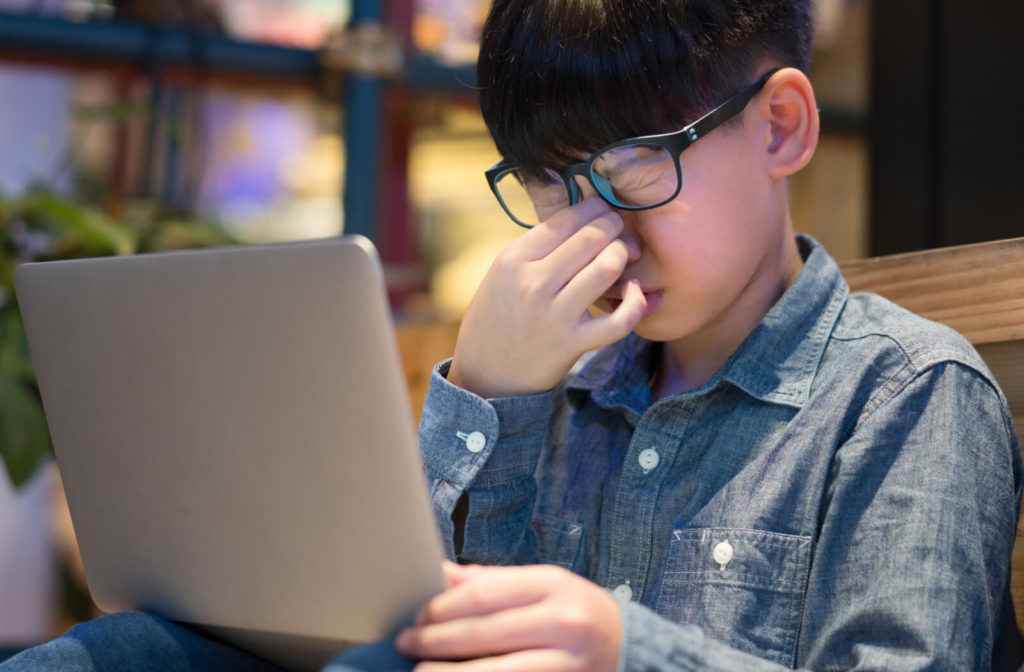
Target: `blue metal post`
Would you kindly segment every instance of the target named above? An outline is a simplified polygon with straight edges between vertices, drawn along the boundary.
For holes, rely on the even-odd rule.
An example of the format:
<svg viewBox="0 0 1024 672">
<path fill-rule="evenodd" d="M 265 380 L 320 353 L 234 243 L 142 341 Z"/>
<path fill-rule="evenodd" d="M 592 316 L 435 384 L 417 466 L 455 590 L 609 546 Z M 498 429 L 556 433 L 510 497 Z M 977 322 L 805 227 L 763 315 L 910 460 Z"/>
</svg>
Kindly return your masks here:
<svg viewBox="0 0 1024 672">
<path fill-rule="evenodd" d="M 348 73 L 343 91 L 344 126 L 343 135 L 346 146 L 346 161 L 343 196 L 345 233 L 366 235 L 379 246 L 378 200 L 380 167 L 379 157 L 383 136 L 383 84 L 380 78 L 357 73 Z M 365 22 L 383 23 L 383 11 L 381 0 L 353 0 L 350 26 L 355 27 Z"/>
</svg>

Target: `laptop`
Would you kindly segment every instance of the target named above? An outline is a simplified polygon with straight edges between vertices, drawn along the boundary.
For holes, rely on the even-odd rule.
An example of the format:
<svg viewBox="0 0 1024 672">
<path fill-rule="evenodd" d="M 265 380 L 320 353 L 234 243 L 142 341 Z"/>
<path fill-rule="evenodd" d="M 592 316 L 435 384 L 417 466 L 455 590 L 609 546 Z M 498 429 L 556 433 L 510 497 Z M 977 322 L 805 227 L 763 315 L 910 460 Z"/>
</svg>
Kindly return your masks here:
<svg viewBox="0 0 1024 672">
<path fill-rule="evenodd" d="M 16 290 L 91 595 L 105 611 L 140 609 L 196 626 L 289 669 L 316 669 L 345 647 L 391 635 L 443 586 L 440 545 L 415 440 L 415 431 L 377 254 L 367 238 L 352 236 L 327 240 L 27 264 L 16 269 Z"/>
</svg>

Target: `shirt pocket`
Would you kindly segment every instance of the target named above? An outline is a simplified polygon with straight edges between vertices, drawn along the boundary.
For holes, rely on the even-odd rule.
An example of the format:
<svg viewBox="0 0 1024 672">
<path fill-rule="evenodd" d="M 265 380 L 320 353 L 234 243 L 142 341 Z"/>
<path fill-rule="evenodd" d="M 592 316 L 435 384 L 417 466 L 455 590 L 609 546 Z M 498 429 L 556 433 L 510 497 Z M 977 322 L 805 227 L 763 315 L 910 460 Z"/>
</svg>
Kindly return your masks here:
<svg viewBox="0 0 1024 672">
<path fill-rule="evenodd" d="M 579 554 L 583 535 L 583 525 L 540 514 L 533 514 L 530 521 L 530 527 L 537 540 L 537 559 L 538 563 L 553 564 L 572 570 Z"/>
<path fill-rule="evenodd" d="M 699 626 L 707 636 L 741 650 L 789 667 L 795 664 L 796 646 L 809 570 L 812 544 L 810 537 L 743 529 L 707 528 L 674 531 L 656 609 L 659 614 L 676 622 Z"/>
</svg>

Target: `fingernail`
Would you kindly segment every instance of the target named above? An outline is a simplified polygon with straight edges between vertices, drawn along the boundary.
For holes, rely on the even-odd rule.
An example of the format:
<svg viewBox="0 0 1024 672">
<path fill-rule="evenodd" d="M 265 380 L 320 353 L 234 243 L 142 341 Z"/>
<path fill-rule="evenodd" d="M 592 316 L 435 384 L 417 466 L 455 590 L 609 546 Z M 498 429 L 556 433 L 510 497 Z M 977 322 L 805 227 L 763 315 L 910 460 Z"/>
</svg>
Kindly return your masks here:
<svg viewBox="0 0 1024 672">
<path fill-rule="evenodd" d="M 411 648 L 413 641 L 413 633 L 411 628 L 406 628 L 399 633 L 396 639 L 396 648 L 404 652 Z"/>
</svg>

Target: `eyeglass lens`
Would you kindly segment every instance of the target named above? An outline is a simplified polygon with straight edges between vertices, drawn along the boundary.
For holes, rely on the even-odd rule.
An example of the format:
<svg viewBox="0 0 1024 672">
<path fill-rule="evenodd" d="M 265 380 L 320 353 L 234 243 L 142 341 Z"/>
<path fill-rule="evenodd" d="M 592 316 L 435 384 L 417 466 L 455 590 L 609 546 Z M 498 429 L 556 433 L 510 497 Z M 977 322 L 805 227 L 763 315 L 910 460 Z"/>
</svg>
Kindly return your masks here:
<svg viewBox="0 0 1024 672">
<path fill-rule="evenodd" d="M 675 160 L 666 148 L 652 144 L 636 144 L 616 147 L 596 156 L 591 163 L 590 180 L 597 190 L 611 205 L 628 208 L 641 208 L 659 205 L 671 199 L 677 192 L 680 180 Z M 539 223 L 570 204 L 570 195 L 562 178 L 550 170 L 541 178 L 524 175 L 511 168 L 496 180 L 497 189 L 503 203 L 513 217 L 523 224 L 531 226 Z"/>
<path fill-rule="evenodd" d="M 569 194 L 561 177 L 550 172 L 545 175 L 546 179 L 525 175 L 517 169 L 511 169 L 499 177 L 495 183 L 502 202 L 511 215 L 521 223 L 530 226 L 534 226 L 570 204 Z"/>
</svg>

